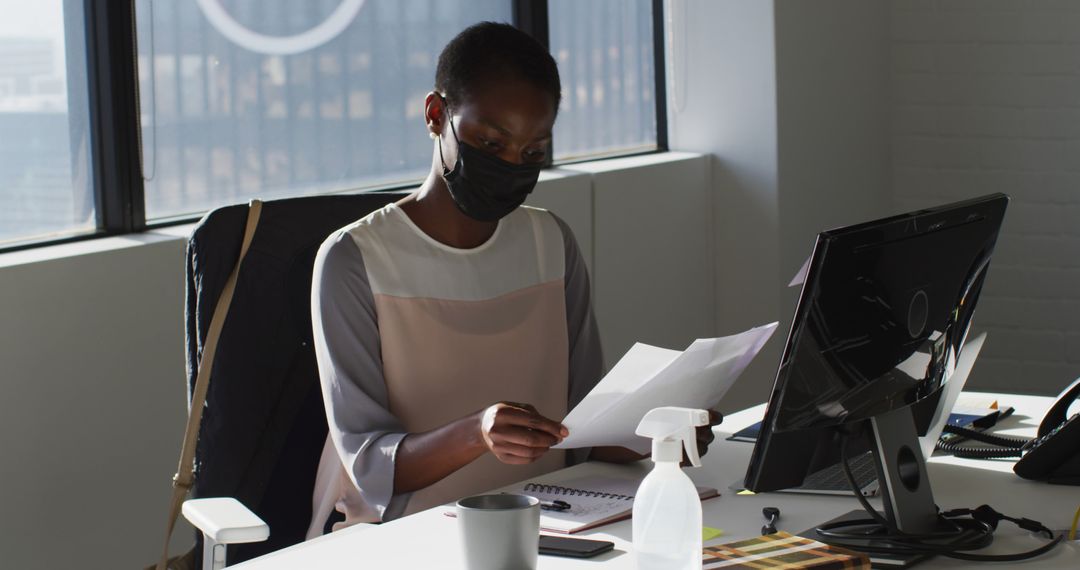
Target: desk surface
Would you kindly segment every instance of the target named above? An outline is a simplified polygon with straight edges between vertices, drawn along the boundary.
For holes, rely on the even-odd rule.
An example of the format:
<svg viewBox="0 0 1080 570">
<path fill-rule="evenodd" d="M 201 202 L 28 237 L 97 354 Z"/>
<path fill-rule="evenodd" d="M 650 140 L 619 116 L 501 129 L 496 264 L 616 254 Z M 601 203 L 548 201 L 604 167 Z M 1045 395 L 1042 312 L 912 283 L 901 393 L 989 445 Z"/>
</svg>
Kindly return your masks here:
<svg viewBox="0 0 1080 570">
<path fill-rule="evenodd" d="M 464 568 L 455 519 L 445 516 L 443 508 L 436 508 L 381 525 L 358 525 L 233 567 L 239 570 L 331 569 L 374 568 Z M 757 535 L 763 522 L 760 509 L 765 506 L 777 506 L 782 512 L 778 529 L 796 532 L 859 507 L 854 498 L 782 494 L 738 496 L 727 489 L 744 475 L 753 445 L 725 440 L 728 435 L 761 419 L 764 404 L 728 416 L 717 430 L 717 438 L 699 469 L 687 470 L 696 483 L 720 489 L 723 496 L 703 502 L 704 525 L 724 530 L 724 535 L 705 544 L 728 542 Z M 989 504 L 1006 515 L 1036 519 L 1053 529 L 1066 529 L 1080 501 L 1080 494 L 1075 487 L 1047 485 L 1021 479 L 1011 472 L 1012 461 L 965 460 L 949 456 L 935 456 L 927 463 L 937 503 L 944 509 Z M 631 546 L 631 520 L 626 520 L 574 536 L 615 541 L 615 551 L 586 561 L 540 555 L 540 570 L 604 569 L 635 569 Z M 997 427 L 995 432 L 1032 437 L 1052 398 L 1032 396 L 1001 396 L 1001 401 L 1016 408 L 1016 413 Z M 1007 523 L 1001 523 L 992 546 L 984 553 L 1001 553 L 1031 549 L 1045 542 Z M 1060 546 L 1050 555 L 1018 565 L 1025 568 L 1080 568 L 1080 545 L 1078 541 Z M 551 475 L 552 480 L 565 480 L 592 473 L 646 473 L 652 463 L 648 461 L 629 466 L 589 463 L 568 468 Z M 964 568 L 975 567 L 974 563 L 938 557 L 919 567 Z"/>
</svg>

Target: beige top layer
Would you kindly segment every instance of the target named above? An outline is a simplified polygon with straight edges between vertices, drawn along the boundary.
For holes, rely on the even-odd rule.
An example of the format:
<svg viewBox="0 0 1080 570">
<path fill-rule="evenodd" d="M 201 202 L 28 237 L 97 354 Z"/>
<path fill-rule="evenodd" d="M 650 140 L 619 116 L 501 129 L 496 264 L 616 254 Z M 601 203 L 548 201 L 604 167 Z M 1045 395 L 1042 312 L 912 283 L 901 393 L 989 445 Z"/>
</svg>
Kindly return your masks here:
<svg viewBox="0 0 1080 570">
<path fill-rule="evenodd" d="M 491 239 L 474 249 L 457 249 L 435 241 L 416 226 L 400 208 L 392 204 L 329 236 L 315 262 L 312 315 L 315 343 L 330 432 L 318 474 L 309 537 L 319 535 L 332 507 L 346 513 L 346 524 L 388 520 L 564 467 L 568 458 L 554 451 L 529 466 L 509 466 L 487 455 L 427 488 L 411 494 L 393 492 L 393 473 L 396 448 L 407 433 L 426 431 L 500 401 L 528 402 L 552 419 L 559 419 L 596 384 L 602 374 L 600 345 L 590 305 L 588 275 L 572 234 L 563 222 L 546 210 L 522 207 L 501 220 Z M 587 449 L 569 453 L 580 459 Z"/>
</svg>

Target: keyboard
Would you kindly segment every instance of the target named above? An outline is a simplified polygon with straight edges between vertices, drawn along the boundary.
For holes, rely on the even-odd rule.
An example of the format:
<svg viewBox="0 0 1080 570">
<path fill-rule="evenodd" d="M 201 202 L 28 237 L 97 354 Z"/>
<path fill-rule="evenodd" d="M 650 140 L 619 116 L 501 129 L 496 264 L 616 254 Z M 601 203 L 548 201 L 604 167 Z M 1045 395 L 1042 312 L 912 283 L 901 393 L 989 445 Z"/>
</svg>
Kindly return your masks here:
<svg viewBox="0 0 1080 570">
<path fill-rule="evenodd" d="M 849 483 L 840 464 L 837 463 L 813 473 L 805 478 L 803 484 L 799 487 L 786 490 L 786 492 L 819 493 L 832 494 L 851 494 Z M 866 452 L 851 460 L 850 465 L 853 475 L 864 496 L 873 496 L 877 494 L 877 475 L 872 452 Z"/>
</svg>

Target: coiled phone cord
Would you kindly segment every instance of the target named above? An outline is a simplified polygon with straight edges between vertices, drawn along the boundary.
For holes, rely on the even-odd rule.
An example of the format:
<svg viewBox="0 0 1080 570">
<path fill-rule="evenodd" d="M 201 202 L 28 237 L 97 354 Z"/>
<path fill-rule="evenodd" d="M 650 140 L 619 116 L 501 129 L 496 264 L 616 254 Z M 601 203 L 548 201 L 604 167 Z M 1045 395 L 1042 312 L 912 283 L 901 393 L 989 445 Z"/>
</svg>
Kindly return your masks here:
<svg viewBox="0 0 1080 570">
<path fill-rule="evenodd" d="M 957 426 L 946 425 L 943 432 L 996 446 L 995 448 L 968 446 L 957 443 L 939 442 L 935 448 L 962 458 L 987 459 L 1021 457 L 1033 439 L 995 435 Z"/>
</svg>

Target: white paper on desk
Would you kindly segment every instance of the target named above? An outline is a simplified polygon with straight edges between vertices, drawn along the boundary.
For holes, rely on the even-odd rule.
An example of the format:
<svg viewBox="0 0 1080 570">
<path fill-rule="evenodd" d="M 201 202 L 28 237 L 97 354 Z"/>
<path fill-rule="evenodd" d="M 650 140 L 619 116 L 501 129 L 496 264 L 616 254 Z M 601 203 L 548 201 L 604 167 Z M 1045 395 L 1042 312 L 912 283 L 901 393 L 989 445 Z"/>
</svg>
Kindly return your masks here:
<svg viewBox="0 0 1080 570">
<path fill-rule="evenodd" d="M 637 343 L 562 421 L 571 434 L 555 448 L 573 448 L 599 446 L 624 446 L 641 454 L 650 450 L 651 441 L 634 433 L 643 415 L 654 407 L 677 406 L 703 409 L 715 407 L 734 382 L 778 327 L 776 322 L 732 336 L 712 339 L 699 339 L 681 353 Z"/>
</svg>

